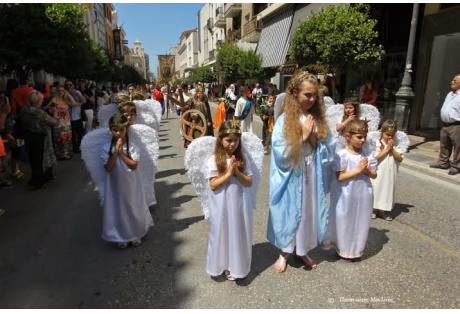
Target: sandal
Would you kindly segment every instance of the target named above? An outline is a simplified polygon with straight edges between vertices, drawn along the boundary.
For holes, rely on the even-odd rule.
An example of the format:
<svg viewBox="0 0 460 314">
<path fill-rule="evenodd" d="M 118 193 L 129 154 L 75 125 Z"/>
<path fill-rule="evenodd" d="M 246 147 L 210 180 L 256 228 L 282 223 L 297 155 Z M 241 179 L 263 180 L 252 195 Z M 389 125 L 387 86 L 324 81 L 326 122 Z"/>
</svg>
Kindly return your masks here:
<svg viewBox="0 0 460 314">
<path fill-rule="evenodd" d="M 117 243 L 117 247 L 120 249 L 124 249 L 128 247 L 128 243 Z"/>
<path fill-rule="evenodd" d="M 275 262 L 274 267 L 276 272 L 278 273 L 282 273 L 286 271 L 288 258 L 289 257 L 289 253 L 287 253 L 281 252 L 279 257 L 277 261 Z M 278 264 L 280 260 L 284 260 L 284 263 L 282 267 L 280 268 L 277 267 L 277 263 Z"/>
<path fill-rule="evenodd" d="M 130 243 L 135 247 L 137 247 L 141 245 L 142 243 L 142 241 L 140 240 L 135 240 Z"/>
<path fill-rule="evenodd" d="M 234 277 L 233 277 L 228 270 L 225 271 L 225 275 L 227 279 L 227 280 L 231 281 L 235 281 L 238 279 Z"/>
<path fill-rule="evenodd" d="M 391 215 L 389 214 L 387 214 L 384 219 L 387 221 L 392 221 L 393 219 Z"/>
<path fill-rule="evenodd" d="M 310 269 L 316 269 L 317 267 L 317 262 L 314 260 L 308 257 L 308 255 L 304 255 L 306 256 L 298 256 L 303 263 L 305 267 L 309 268 Z"/>
</svg>

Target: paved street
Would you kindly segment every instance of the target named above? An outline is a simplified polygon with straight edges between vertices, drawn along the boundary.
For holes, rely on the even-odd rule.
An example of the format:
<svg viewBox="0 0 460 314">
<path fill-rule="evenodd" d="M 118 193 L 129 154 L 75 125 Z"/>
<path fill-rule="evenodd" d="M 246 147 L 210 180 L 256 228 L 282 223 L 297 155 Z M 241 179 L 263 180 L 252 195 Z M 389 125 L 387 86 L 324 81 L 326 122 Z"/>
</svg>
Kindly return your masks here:
<svg viewBox="0 0 460 314">
<path fill-rule="evenodd" d="M 264 160 L 264 178 L 258 191 L 258 205 L 255 213 L 253 259 L 251 275 L 238 285 L 233 282 L 212 280 L 205 272 L 207 240 L 207 224 L 202 215 L 199 202 L 184 170 L 184 153 L 176 119 L 170 118 L 161 122 L 160 141 L 160 158 L 155 186 L 158 203 L 151 210 L 156 225 L 150 232 L 147 240 L 141 247 L 119 250 L 101 240 L 101 210 L 82 161 L 77 158 L 58 164 L 57 179 L 42 190 L 28 192 L 25 184 L 0 191 L 1 207 L 8 211 L 0 219 L 0 308 L 458 308 L 460 304 L 460 225 L 459 221 L 460 187 L 403 167 L 400 169 L 394 221 L 372 220 L 366 255 L 360 263 L 348 263 L 336 260 L 332 251 L 316 250 L 312 256 L 320 261 L 317 269 L 309 272 L 293 259 L 285 274 L 276 274 L 270 266 L 277 259 L 277 251 L 266 241 L 269 155 Z M 256 122 L 256 134 L 261 135 L 261 124 Z"/>
</svg>

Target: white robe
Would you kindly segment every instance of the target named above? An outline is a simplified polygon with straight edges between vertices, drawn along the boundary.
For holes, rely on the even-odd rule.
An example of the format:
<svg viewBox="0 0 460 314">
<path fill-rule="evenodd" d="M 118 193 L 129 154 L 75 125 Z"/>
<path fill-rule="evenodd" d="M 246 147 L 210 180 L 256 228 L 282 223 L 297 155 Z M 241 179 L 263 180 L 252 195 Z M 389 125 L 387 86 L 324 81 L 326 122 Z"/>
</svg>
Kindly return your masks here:
<svg viewBox="0 0 460 314">
<path fill-rule="evenodd" d="M 290 253 L 294 253 L 295 248 L 296 255 L 301 256 L 305 256 L 310 250 L 314 249 L 317 245 L 316 214 L 316 203 L 315 199 L 316 191 L 316 183 L 314 153 L 309 143 L 304 143 L 304 157 L 303 180 L 302 197 L 301 220 L 294 239 L 290 242 L 288 246 L 282 249 L 283 252 Z"/>
<path fill-rule="evenodd" d="M 251 107 L 250 111 L 247 115 L 241 122 L 240 128 L 242 132 L 249 132 L 254 133 L 252 123 L 253 125 L 254 104 Z M 246 99 L 242 97 L 237 101 L 234 116 L 236 117 L 240 117 L 245 107 Z"/>
<path fill-rule="evenodd" d="M 370 177 L 365 174 L 361 174 L 343 182 L 336 181 L 334 185 L 332 198 L 333 200 L 333 205 L 331 209 L 329 235 L 331 240 L 335 245 L 338 253 L 341 257 L 348 258 L 357 258 L 362 256 L 366 245 L 369 230 L 370 218 L 373 207 L 373 192 Z M 341 149 L 336 153 L 334 164 L 334 171 L 349 171 L 356 168 L 362 158 L 367 157 L 370 167 L 375 170 L 377 162 L 373 156 L 366 156 L 359 154 L 354 154 L 345 149 Z"/>
<path fill-rule="evenodd" d="M 142 184 L 141 174 L 137 169 L 132 170 L 117 156 L 116 164 L 112 172 L 107 172 L 105 184 L 105 194 L 103 206 L 103 225 L 102 238 L 108 242 L 124 243 L 140 239 L 145 236 L 151 226 L 153 226 L 153 221 L 147 205 Z M 110 143 L 107 143 L 103 148 L 101 157 L 105 165 L 109 158 Z M 133 160 L 139 160 L 139 155 L 137 149 L 130 143 L 129 151 Z M 112 151 L 115 151 L 113 146 Z"/>
<path fill-rule="evenodd" d="M 399 162 L 395 160 L 393 155 L 388 154 L 384 159 L 379 162 L 377 172 L 377 178 L 371 180 L 374 192 L 373 208 L 381 210 L 390 212 L 394 206 L 395 184 L 399 166 Z M 377 143 L 376 156 L 380 151 L 380 143 Z M 399 150 L 395 147 L 394 149 L 399 152 Z"/>
<path fill-rule="evenodd" d="M 209 234 L 206 272 L 212 276 L 219 276 L 227 269 L 234 278 L 245 278 L 250 272 L 252 252 L 252 242 L 253 214 L 252 209 L 244 208 L 243 193 L 244 187 L 237 178 L 232 177 L 228 183 L 215 191 L 212 191 L 208 185 L 208 193 L 210 213 L 209 216 Z M 208 171 L 207 178 L 209 179 L 218 175 L 216 163 L 213 154 L 207 161 L 207 167 Z M 251 170 L 247 166 L 244 174 L 252 176 Z M 231 162 L 228 158 L 227 162 Z"/>
</svg>

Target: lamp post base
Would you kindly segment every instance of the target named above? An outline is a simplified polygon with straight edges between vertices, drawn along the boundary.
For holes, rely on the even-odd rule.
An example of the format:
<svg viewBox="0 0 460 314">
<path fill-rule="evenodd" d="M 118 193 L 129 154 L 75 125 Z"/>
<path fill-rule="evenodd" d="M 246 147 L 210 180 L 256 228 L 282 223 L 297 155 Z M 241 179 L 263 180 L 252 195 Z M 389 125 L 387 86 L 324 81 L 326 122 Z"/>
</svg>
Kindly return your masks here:
<svg viewBox="0 0 460 314">
<path fill-rule="evenodd" d="M 394 119 L 397 123 L 399 129 L 404 132 L 407 132 L 408 128 L 408 124 L 410 111 L 415 95 L 411 87 L 409 86 L 401 86 L 401 87 L 396 94 L 396 102 L 394 114 Z"/>
</svg>

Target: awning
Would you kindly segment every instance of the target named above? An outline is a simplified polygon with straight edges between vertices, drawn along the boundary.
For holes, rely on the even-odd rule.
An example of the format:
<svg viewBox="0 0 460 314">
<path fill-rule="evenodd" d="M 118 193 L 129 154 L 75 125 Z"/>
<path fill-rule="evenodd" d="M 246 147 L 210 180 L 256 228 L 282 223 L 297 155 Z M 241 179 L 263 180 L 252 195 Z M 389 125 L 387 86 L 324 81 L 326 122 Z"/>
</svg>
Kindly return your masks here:
<svg viewBox="0 0 460 314">
<path fill-rule="evenodd" d="M 262 67 L 276 67 L 284 64 L 289 46 L 289 34 L 294 14 L 293 5 L 292 5 L 279 13 L 268 19 L 263 21 L 263 27 L 256 52 L 262 57 Z"/>
</svg>

